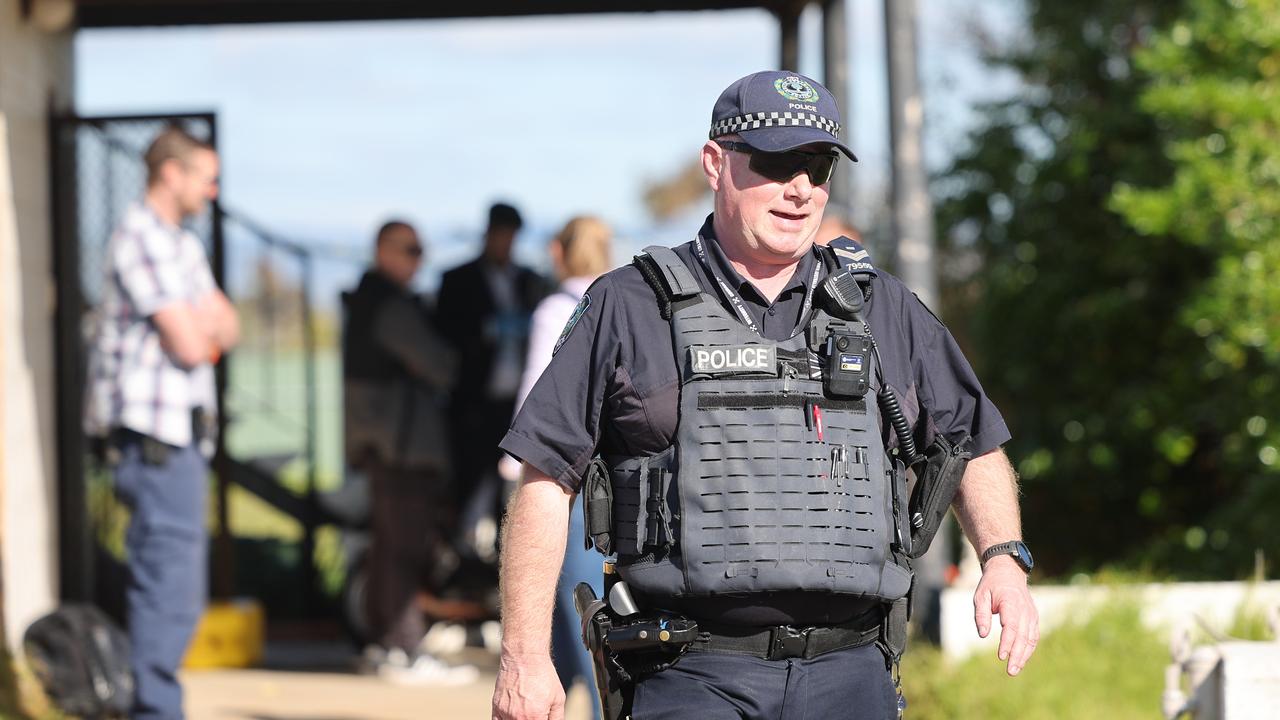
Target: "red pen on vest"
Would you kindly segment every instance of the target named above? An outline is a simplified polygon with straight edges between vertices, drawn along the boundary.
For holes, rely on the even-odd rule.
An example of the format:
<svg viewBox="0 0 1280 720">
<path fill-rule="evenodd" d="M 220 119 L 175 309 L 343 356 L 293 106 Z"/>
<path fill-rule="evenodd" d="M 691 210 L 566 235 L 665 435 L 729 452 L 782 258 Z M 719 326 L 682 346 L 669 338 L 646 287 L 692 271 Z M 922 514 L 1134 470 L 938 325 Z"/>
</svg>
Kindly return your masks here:
<svg viewBox="0 0 1280 720">
<path fill-rule="evenodd" d="M 822 412 L 816 401 L 813 405 L 813 413 L 818 442 L 823 441 L 823 435 Z"/>
</svg>

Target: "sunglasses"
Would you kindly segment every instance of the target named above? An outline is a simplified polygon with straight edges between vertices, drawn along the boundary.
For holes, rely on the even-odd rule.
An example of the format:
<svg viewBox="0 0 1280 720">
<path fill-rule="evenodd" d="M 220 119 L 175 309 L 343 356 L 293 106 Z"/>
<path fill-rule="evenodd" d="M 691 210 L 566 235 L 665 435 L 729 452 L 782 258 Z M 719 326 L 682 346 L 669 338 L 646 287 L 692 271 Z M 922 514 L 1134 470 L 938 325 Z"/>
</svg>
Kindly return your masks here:
<svg viewBox="0 0 1280 720">
<path fill-rule="evenodd" d="M 740 142 L 715 140 L 716 143 L 725 149 L 750 155 L 749 166 L 752 171 L 772 181 L 786 183 L 802 171 L 807 173 L 813 186 L 823 186 L 830 181 L 839 155 L 834 150 L 829 153 L 816 153 L 796 151 L 770 152 L 760 151 L 745 143 Z"/>
<path fill-rule="evenodd" d="M 402 252 L 407 255 L 414 258 L 421 258 L 425 252 L 421 245 L 414 244 L 402 248 Z"/>
</svg>

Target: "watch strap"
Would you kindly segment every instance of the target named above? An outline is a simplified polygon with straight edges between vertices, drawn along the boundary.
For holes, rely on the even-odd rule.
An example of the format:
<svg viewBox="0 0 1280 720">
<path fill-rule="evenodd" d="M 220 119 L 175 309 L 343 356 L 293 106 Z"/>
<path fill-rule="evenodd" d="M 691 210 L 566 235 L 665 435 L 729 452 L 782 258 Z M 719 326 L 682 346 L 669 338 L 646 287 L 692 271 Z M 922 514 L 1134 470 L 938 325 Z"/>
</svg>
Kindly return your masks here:
<svg viewBox="0 0 1280 720">
<path fill-rule="evenodd" d="M 1018 540 L 999 543 L 990 547 L 982 553 L 980 560 L 983 565 L 989 560 L 994 557 L 1006 554 L 1017 555 Z"/>
</svg>

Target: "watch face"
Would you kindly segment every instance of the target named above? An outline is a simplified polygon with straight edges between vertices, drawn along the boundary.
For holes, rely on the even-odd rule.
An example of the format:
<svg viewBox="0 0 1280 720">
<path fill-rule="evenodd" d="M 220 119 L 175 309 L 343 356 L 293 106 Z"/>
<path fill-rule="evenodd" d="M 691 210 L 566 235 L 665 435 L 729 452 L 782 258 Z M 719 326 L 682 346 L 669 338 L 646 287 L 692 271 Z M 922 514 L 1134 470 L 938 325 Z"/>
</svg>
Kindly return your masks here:
<svg viewBox="0 0 1280 720">
<path fill-rule="evenodd" d="M 1034 560 L 1028 547 L 1023 542 L 1019 541 L 1016 545 L 1016 552 L 1018 560 L 1027 572 L 1031 571 L 1034 565 Z"/>
</svg>

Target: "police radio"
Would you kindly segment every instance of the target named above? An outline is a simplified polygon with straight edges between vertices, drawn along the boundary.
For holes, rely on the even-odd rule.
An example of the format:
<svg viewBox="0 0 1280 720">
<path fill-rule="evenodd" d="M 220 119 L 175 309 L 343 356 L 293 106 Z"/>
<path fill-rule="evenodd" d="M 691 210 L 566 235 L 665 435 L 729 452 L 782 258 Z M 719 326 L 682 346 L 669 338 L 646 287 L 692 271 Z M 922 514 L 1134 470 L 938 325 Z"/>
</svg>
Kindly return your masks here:
<svg viewBox="0 0 1280 720">
<path fill-rule="evenodd" d="M 824 389 L 830 397 L 861 397 L 866 394 L 869 384 L 872 349 L 871 339 L 867 336 L 846 330 L 834 330 L 827 338 L 825 350 Z M 817 293 L 818 299 L 822 306 L 831 316 L 841 320 L 857 321 L 863 306 L 863 293 L 850 268 L 839 268 L 824 280 Z"/>
</svg>

